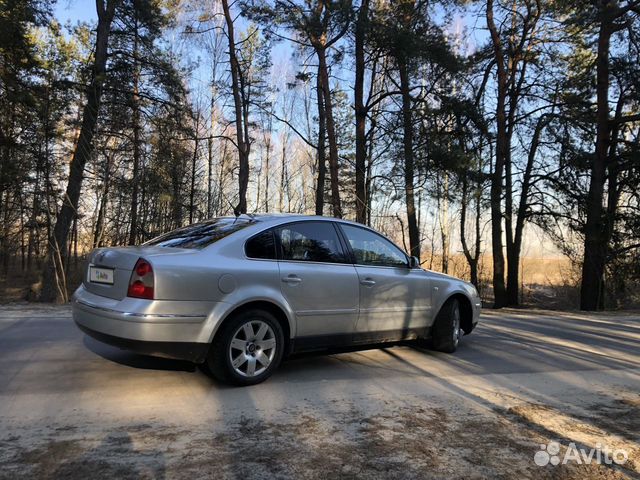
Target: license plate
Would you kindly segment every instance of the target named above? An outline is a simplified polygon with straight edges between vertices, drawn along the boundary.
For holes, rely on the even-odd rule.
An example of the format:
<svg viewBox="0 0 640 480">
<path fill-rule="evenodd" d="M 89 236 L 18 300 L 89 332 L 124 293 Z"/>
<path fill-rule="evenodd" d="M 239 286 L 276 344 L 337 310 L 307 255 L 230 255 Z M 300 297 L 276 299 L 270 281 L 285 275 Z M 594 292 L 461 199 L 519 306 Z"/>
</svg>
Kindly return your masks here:
<svg viewBox="0 0 640 480">
<path fill-rule="evenodd" d="M 90 274 L 89 278 L 91 282 L 105 284 L 114 285 L 114 269 L 101 268 L 90 266 Z"/>
</svg>

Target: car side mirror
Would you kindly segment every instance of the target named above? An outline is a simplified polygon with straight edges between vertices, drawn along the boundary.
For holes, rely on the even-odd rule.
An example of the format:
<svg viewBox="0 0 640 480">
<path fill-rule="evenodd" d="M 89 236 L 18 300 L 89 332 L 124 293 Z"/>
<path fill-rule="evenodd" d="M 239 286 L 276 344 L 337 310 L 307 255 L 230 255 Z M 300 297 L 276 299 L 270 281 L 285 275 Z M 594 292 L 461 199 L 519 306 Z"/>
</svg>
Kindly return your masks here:
<svg viewBox="0 0 640 480">
<path fill-rule="evenodd" d="M 417 268 L 420 266 L 420 262 L 418 258 L 415 256 L 410 256 L 408 266 L 410 269 Z"/>
</svg>

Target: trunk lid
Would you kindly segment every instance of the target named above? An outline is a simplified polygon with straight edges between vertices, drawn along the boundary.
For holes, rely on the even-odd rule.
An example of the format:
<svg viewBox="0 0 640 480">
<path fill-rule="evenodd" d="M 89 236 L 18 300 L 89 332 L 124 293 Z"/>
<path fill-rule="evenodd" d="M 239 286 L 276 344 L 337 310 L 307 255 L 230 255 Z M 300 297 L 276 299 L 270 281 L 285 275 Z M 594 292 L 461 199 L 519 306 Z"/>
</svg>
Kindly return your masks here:
<svg viewBox="0 0 640 480">
<path fill-rule="evenodd" d="M 121 300 L 126 296 L 132 272 L 139 258 L 144 258 L 154 266 L 153 258 L 162 255 L 173 255 L 193 251 L 183 249 L 149 246 L 132 246 L 130 247 L 120 247 L 100 248 L 95 250 L 89 255 L 87 267 L 84 273 L 83 284 L 85 289 L 92 293 L 117 300 Z M 92 281 L 90 271 L 92 267 L 99 269 L 105 269 L 109 274 L 112 270 L 113 284 Z M 157 274 L 155 267 L 153 272 Z"/>
</svg>

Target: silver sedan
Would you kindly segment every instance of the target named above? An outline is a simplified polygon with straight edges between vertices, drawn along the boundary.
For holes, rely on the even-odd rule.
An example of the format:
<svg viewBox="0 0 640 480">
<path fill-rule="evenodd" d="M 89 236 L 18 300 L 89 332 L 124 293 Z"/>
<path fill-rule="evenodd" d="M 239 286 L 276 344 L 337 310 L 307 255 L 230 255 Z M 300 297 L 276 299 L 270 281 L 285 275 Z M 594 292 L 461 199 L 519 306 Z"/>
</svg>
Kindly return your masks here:
<svg viewBox="0 0 640 480">
<path fill-rule="evenodd" d="M 286 355 L 303 351 L 348 348 L 417 339 L 429 339 L 436 350 L 454 352 L 463 334 L 470 334 L 479 320 L 481 303 L 476 289 L 468 282 L 420 268 L 419 262 L 378 232 L 353 222 L 322 217 L 289 215 L 243 215 L 239 217 L 221 217 L 172 231 L 140 246 L 96 249 L 89 257 L 85 278 L 73 297 L 73 317 L 80 329 L 100 341 L 140 353 L 205 363 L 219 380 L 240 385 L 256 384 L 269 377 Z"/>
</svg>

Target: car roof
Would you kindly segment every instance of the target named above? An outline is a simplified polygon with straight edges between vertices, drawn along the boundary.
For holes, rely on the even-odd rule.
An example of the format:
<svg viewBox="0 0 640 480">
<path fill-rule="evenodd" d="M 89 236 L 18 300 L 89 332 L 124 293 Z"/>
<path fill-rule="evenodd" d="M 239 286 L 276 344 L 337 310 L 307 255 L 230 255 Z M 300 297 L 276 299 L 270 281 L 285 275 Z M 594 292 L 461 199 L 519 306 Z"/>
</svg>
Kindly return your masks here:
<svg viewBox="0 0 640 480">
<path fill-rule="evenodd" d="M 251 220 L 272 226 L 287 223 L 291 221 L 301 221 L 305 220 L 318 221 L 333 221 L 360 226 L 367 228 L 366 226 L 352 221 L 327 216 L 299 214 L 293 213 L 251 213 L 249 214 L 241 214 L 238 218 L 242 218 Z M 233 216 L 227 216 L 226 218 L 237 218 Z"/>
</svg>

